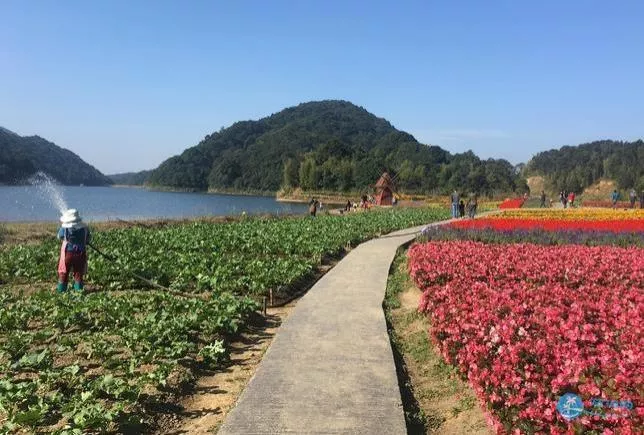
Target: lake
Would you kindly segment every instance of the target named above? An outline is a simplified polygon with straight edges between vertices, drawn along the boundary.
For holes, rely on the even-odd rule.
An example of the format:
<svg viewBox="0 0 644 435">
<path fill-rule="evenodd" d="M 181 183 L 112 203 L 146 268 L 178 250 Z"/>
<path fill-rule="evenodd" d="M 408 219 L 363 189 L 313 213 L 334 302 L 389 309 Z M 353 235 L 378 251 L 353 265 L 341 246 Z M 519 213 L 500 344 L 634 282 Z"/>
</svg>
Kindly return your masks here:
<svg viewBox="0 0 644 435">
<path fill-rule="evenodd" d="M 307 212 L 307 204 L 277 202 L 273 197 L 226 195 L 199 193 L 183 193 L 154 191 L 136 188 L 96 187 L 58 186 L 49 189 L 42 186 L 0 186 L 0 221 L 57 221 L 60 215 L 59 206 L 61 198 L 68 207 L 78 209 L 84 221 L 98 221 L 161 218 L 183 218 L 209 216 L 239 215 L 243 212 L 250 214 L 303 214 Z M 59 192 L 59 201 L 55 199 L 55 192 Z"/>
</svg>

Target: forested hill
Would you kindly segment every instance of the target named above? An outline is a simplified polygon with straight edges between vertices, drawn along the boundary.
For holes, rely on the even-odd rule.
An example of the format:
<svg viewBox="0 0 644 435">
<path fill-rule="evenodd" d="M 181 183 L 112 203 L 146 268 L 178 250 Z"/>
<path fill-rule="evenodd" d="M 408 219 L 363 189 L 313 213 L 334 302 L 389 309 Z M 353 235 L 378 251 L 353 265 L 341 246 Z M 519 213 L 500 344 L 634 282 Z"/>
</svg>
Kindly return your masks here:
<svg viewBox="0 0 644 435">
<path fill-rule="evenodd" d="M 113 174 L 107 175 L 114 184 L 121 185 L 143 185 L 149 177 L 152 171 L 144 170 L 145 171 Z"/>
<path fill-rule="evenodd" d="M 227 189 L 276 191 L 282 187 L 301 187 L 307 190 L 323 189 L 341 191 L 363 189 L 374 184 L 383 171 L 387 170 L 396 175 L 399 189 L 407 191 L 445 193 L 455 188 L 483 193 L 506 192 L 525 188 L 525 182 L 518 177 L 512 164 L 504 160 L 481 160 L 471 152 L 453 155 L 439 147 L 420 144 L 410 134 L 397 130 L 388 122 L 348 102 L 332 100 L 304 103 L 256 121 L 242 121 L 205 137 L 199 144 L 164 162 L 145 180 L 150 185 L 184 189 Z"/>
<path fill-rule="evenodd" d="M 579 192 L 603 178 L 607 178 L 615 180 L 620 188 L 625 189 L 636 188 L 644 191 L 644 141 L 626 142 L 606 140 L 574 146 L 565 146 L 557 150 L 551 150 L 539 153 L 532 158 L 525 167 L 525 175 L 543 175 L 548 188 L 558 191 L 566 189 Z"/>
<path fill-rule="evenodd" d="M 30 176 L 39 171 L 43 171 L 64 185 L 77 185 L 82 184 L 90 186 L 97 186 L 111 184 L 110 180 L 95 168 L 82 160 L 79 156 L 68 150 L 60 147 L 38 136 L 22 137 L 0 126 L 0 184 L 25 184 Z"/>
</svg>

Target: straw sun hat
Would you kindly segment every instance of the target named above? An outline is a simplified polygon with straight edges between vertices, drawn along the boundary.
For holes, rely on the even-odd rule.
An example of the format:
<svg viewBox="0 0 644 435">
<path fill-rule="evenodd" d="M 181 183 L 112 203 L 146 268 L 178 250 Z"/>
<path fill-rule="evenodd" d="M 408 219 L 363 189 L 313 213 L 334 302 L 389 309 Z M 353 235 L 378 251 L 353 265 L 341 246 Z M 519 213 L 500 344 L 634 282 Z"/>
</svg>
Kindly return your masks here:
<svg viewBox="0 0 644 435">
<path fill-rule="evenodd" d="M 69 209 L 64 212 L 60 218 L 61 223 L 63 228 L 71 228 L 82 224 L 82 220 L 79 213 L 76 209 Z"/>
</svg>

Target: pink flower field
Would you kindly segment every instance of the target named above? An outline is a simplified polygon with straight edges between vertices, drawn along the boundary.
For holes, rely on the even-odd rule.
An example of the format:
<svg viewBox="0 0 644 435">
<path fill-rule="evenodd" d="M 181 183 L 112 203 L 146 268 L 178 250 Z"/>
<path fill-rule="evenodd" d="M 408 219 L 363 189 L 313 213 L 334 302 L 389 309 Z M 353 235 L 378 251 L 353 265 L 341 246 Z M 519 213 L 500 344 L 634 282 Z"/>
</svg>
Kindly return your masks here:
<svg viewBox="0 0 644 435">
<path fill-rule="evenodd" d="M 644 248 L 592 247 L 578 245 L 546 246 L 527 244 L 487 244 L 469 241 L 415 243 L 409 250 L 409 270 L 416 284 L 423 292 L 419 309 L 428 314 L 432 326 L 430 335 L 445 359 L 459 368 L 475 390 L 492 424 L 499 433 L 579 433 L 591 431 L 598 433 L 637 433 L 643 427 L 644 411 L 641 401 L 644 390 Z M 583 400 L 587 413 L 568 422 L 556 410 L 558 398 L 566 393 L 577 393 Z M 633 409 L 592 407 L 591 400 L 598 398 L 633 402 Z"/>
</svg>

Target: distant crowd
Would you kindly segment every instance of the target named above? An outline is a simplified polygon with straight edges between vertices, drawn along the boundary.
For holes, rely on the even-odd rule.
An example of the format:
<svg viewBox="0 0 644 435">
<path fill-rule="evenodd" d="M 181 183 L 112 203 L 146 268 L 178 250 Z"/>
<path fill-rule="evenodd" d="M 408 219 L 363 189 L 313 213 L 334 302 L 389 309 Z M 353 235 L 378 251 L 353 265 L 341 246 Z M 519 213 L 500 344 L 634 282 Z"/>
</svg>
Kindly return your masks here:
<svg viewBox="0 0 644 435">
<path fill-rule="evenodd" d="M 478 205 L 478 196 L 475 192 L 471 194 L 464 200 L 462 194 L 455 190 L 450 196 L 451 202 L 451 212 L 452 218 L 462 218 L 466 217 L 473 218 L 476 216 Z M 341 210 L 340 208 L 340 213 L 346 213 L 353 210 L 364 209 L 369 209 L 375 205 L 376 201 L 374 197 L 370 195 L 363 195 L 358 203 L 348 200 Z M 576 193 L 572 191 L 560 190 L 558 200 L 564 209 L 575 207 Z M 640 192 L 639 196 L 634 188 L 629 191 L 630 208 L 636 208 L 636 204 L 639 200 L 639 207 L 644 210 L 644 189 Z M 309 202 L 309 211 L 310 215 L 315 217 L 318 211 L 323 208 L 322 203 L 314 197 Z M 553 207 L 553 199 L 548 197 L 543 189 L 539 197 L 540 201 L 539 208 L 544 208 Z M 621 195 L 615 189 L 611 194 L 610 198 L 613 208 L 616 208 Z M 524 200 L 528 200 L 528 193 L 524 193 Z M 398 201 L 393 197 L 393 206 Z"/>
<path fill-rule="evenodd" d="M 476 193 L 470 194 L 466 203 L 462 198 L 459 192 L 455 190 L 451 196 L 451 210 L 452 218 L 464 218 L 467 212 L 467 216 L 472 219 L 475 217 L 477 211 L 478 201 L 478 197 Z"/>
<path fill-rule="evenodd" d="M 376 205 L 376 198 L 371 195 L 363 195 L 358 202 L 353 202 L 348 199 L 344 206 L 339 210 L 341 214 L 347 213 L 351 211 L 356 211 L 359 209 L 367 210 L 371 208 Z M 317 212 L 323 208 L 322 202 L 315 198 L 311 198 L 309 201 L 309 214 L 314 217 L 316 216 Z M 398 201 L 395 195 L 392 199 L 392 205 L 396 205 Z"/>
<path fill-rule="evenodd" d="M 575 201 L 575 192 L 568 192 L 564 190 L 559 193 L 559 201 L 564 209 L 567 208 L 574 207 Z M 630 208 L 635 208 L 637 200 L 639 199 L 639 205 L 640 209 L 644 209 L 644 190 L 641 191 L 638 197 L 636 190 L 632 188 L 629 193 L 629 198 Z M 544 208 L 549 206 L 552 207 L 553 200 L 551 198 L 548 205 L 546 205 L 547 198 L 545 191 L 542 190 L 540 197 L 540 208 Z M 617 208 L 620 197 L 619 192 L 615 189 L 610 196 L 611 203 L 613 208 Z"/>
<path fill-rule="evenodd" d="M 635 204 L 638 198 L 636 190 L 632 188 L 629 193 L 630 208 L 635 208 Z M 617 203 L 620 198 L 620 193 L 616 190 L 614 190 L 611 195 L 611 199 L 613 208 L 617 208 Z M 641 190 L 639 197 L 639 203 L 640 209 L 644 209 L 644 190 Z"/>
</svg>

